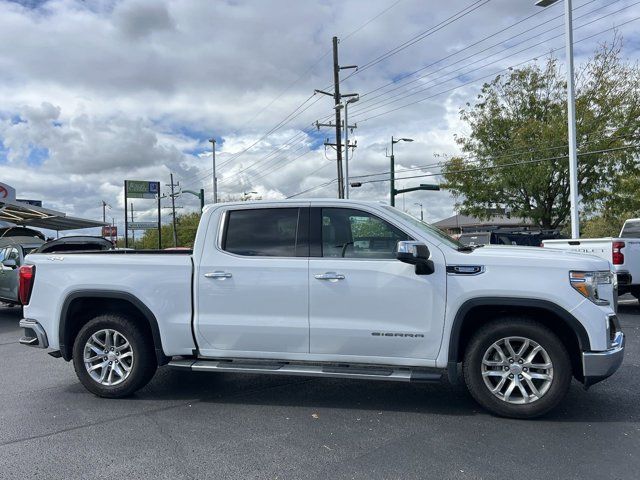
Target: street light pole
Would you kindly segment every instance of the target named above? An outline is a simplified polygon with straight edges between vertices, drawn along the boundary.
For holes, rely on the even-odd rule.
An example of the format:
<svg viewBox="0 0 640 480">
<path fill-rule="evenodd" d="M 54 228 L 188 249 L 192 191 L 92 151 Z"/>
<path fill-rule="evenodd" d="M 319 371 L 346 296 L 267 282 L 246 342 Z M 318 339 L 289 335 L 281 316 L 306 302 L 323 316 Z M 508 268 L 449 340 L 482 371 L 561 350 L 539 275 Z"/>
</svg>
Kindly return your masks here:
<svg viewBox="0 0 640 480">
<path fill-rule="evenodd" d="M 212 168 L 213 166 L 212 173 L 212 188 L 213 204 L 217 203 L 217 188 L 216 165 L 216 151 L 215 147 L 216 141 L 214 137 L 208 140 L 212 145 Z"/>
<path fill-rule="evenodd" d="M 571 232 L 572 238 L 577 239 L 580 233 L 579 225 L 578 182 L 578 168 L 577 157 L 576 134 L 575 96 L 574 79 L 573 37 L 572 18 L 572 4 L 571 0 L 564 0 L 565 6 L 565 29 L 566 51 L 567 77 L 568 140 L 569 150 L 569 166 L 570 188 L 570 210 Z M 536 5 L 542 7 L 547 7 L 557 2 L 559 0 L 537 0 Z"/>
<path fill-rule="evenodd" d="M 395 207 L 395 196 L 397 192 L 395 188 L 395 166 L 394 149 L 394 145 L 402 141 L 407 142 L 413 142 L 414 140 L 410 138 L 405 138 L 395 139 L 392 135 L 391 140 L 391 144 L 390 167 L 390 205 Z"/>
</svg>

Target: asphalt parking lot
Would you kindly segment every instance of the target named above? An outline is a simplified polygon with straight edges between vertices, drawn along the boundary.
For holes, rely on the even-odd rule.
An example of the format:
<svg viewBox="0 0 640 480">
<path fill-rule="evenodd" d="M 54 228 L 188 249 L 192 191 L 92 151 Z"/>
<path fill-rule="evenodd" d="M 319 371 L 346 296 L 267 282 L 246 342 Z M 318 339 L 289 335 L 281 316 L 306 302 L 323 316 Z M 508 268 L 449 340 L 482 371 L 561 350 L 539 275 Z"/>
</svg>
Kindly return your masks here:
<svg viewBox="0 0 640 480">
<path fill-rule="evenodd" d="M 161 369 L 150 384 L 131 399 L 103 400 L 86 392 L 77 381 L 71 364 L 51 357 L 43 351 L 19 346 L 18 309 L 0 308 L 0 478 L 95 479 L 143 478 L 164 479 L 292 479 L 559 478 L 637 479 L 640 469 L 640 379 L 636 370 L 640 365 L 640 307 L 635 300 L 622 300 L 619 313 L 627 338 L 627 351 L 623 366 L 613 377 L 586 392 L 575 382 L 561 407 L 540 420 L 521 421 L 496 418 L 481 410 L 461 387 L 374 382 L 226 374 L 197 374 Z"/>
</svg>

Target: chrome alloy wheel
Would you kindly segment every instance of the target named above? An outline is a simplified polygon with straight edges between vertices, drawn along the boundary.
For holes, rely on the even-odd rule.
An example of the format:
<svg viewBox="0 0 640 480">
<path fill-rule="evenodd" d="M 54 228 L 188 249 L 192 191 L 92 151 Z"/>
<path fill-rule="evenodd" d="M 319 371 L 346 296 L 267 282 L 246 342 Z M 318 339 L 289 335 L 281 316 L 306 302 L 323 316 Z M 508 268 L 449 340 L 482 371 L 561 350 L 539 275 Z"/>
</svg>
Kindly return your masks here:
<svg viewBox="0 0 640 480">
<path fill-rule="evenodd" d="M 484 354 L 481 367 L 484 383 L 495 396 L 504 401 L 511 404 L 528 404 L 540 399 L 548 392 L 553 380 L 553 365 L 547 352 L 542 346 L 530 339 L 515 336 L 500 339 L 491 345 Z"/>
<path fill-rule="evenodd" d="M 83 358 L 85 367 L 92 379 L 101 385 L 110 386 L 118 385 L 128 378 L 132 370 L 134 361 L 134 353 L 128 340 L 118 331 L 111 329 L 102 329 L 93 334 L 87 341 L 85 345 Z"/>
</svg>

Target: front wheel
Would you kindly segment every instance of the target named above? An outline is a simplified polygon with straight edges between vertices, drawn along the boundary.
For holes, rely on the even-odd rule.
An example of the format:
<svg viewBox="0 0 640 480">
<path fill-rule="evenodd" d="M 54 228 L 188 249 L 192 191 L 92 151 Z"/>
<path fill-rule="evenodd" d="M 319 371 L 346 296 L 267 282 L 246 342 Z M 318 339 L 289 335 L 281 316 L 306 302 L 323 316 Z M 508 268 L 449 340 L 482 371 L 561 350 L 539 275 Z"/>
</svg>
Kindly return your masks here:
<svg viewBox="0 0 640 480">
<path fill-rule="evenodd" d="M 472 337 L 466 350 L 463 367 L 465 381 L 471 394 L 484 408 L 497 415 L 514 418 L 531 418 L 542 415 L 556 406 L 565 396 L 571 382 L 572 372 L 570 358 L 560 339 L 551 330 L 536 322 L 525 318 L 511 317 L 492 322 L 480 328 Z"/>
<path fill-rule="evenodd" d="M 130 395 L 148 383 L 153 376 L 157 367 L 152 340 L 138 324 L 119 315 L 106 314 L 96 317 L 83 326 L 75 340 L 73 350 L 73 362 L 76 373 L 81 383 L 91 392 L 101 397 L 118 398 Z"/>
</svg>

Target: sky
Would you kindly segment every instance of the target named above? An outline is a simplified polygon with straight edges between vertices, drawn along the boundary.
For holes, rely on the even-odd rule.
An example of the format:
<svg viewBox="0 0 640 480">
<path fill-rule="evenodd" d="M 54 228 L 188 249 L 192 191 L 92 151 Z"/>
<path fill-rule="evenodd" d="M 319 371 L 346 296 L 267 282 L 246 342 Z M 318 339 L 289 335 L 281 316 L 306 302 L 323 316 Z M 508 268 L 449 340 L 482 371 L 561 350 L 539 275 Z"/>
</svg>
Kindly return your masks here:
<svg viewBox="0 0 640 480">
<path fill-rule="evenodd" d="M 398 181 L 397 188 L 439 182 L 437 162 L 459 152 L 454 138 L 470 133 L 459 117 L 459 109 L 475 99 L 482 84 L 512 67 L 542 61 L 551 52 L 564 64 L 563 2 L 542 9 L 532 0 L 470 0 L 450 2 L 431 0 L 234 0 L 0 1 L 0 181 L 16 187 L 19 198 L 41 199 L 44 206 L 85 218 L 102 219 L 102 200 L 111 206 L 106 215 L 122 228 L 124 213 L 123 180 L 161 181 L 164 194 L 172 172 L 183 190 L 205 190 L 207 204 L 212 201 L 211 137 L 215 138 L 219 198 L 240 198 L 247 193 L 267 199 L 337 196 L 335 152 L 323 142 L 335 142 L 335 129 L 314 127 L 314 122 L 327 123 L 334 116 L 333 99 L 313 90 L 333 91 L 332 36 L 339 37 L 339 65 L 360 67 L 341 71 L 341 93 L 360 93 L 360 101 L 349 105 L 350 140 L 357 142 L 349 166 L 352 181 L 385 180 L 389 167 L 388 151 L 392 135 L 415 140 L 394 145 L 398 177 L 423 173 L 428 177 Z M 623 39 L 623 56 L 635 62 L 640 56 L 640 2 L 632 0 L 573 0 L 575 63 L 581 65 L 600 43 L 613 40 L 615 30 Z M 425 220 L 435 221 L 454 214 L 454 200 L 446 190 L 405 194 L 397 198 L 397 205 L 418 216 L 422 202 Z M 351 198 L 388 201 L 389 182 L 377 181 L 351 190 Z M 135 199 L 135 221 L 154 220 L 154 201 Z M 176 200 L 181 212 L 198 210 L 199 202 L 186 192 Z M 163 221 L 170 222 L 169 210 L 163 209 Z"/>
</svg>

